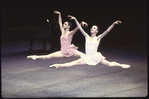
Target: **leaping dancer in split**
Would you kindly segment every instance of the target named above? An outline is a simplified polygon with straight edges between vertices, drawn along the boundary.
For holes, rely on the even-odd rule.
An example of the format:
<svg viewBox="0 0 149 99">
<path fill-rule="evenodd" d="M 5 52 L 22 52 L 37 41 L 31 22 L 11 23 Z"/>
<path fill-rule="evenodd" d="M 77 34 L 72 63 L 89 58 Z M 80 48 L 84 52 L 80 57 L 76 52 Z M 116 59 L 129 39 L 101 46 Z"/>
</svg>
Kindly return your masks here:
<svg viewBox="0 0 149 99">
<path fill-rule="evenodd" d="M 57 11 L 54 11 L 54 13 L 59 15 L 59 24 L 61 32 L 60 42 L 61 44 L 61 50 L 59 51 L 57 51 L 53 53 L 46 55 L 37 55 L 39 56 L 35 55 L 27 56 L 28 60 L 30 58 L 34 60 L 39 59 L 45 59 L 58 58 L 65 57 L 69 57 L 73 56 L 80 57 L 83 53 L 77 50 L 79 48 L 77 47 L 73 44 L 71 44 L 71 43 L 73 36 L 79 29 L 77 26 L 74 30 L 70 31 L 71 23 L 66 21 L 62 26 L 62 24 L 61 13 Z M 87 23 L 83 22 L 79 23 L 83 26 L 87 27 L 88 25 Z"/>
<path fill-rule="evenodd" d="M 99 52 L 97 52 L 98 47 L 102 38 L 115 26 L 113 25 L 119 24 L 123 23 L 122 22 L 118 20 L 119 21 L 116 21 L 104 32 L 98 36 L 96 36 L 97 32 L 98 34 L 99 28 L 95 25 L 94 24 L 90 30 L 91 34 L 91 36 L 90 36 L 84 31 L 79 23 L 75 17 L 68 15 L 68 18 L 69 16 L 72 21 L 72 19 L 75 20 L 76 23 L 81 32 L 84 36 L 86 41 L 85 46 L 86 54 L 82 54 L 80 59 L 70 62 L 61 64 L 54 64 L 49 67 L 55 67 L 57 69 L 63 67 L 71 67 L 77 65 L 84 65 L 86 64 L 95 66 L 96 65 L 99 63 L 112 67 L 113 66 L 118 66 L 124 68 L 130 68 L 130 65 L 125 64 L 121 64 L 113 61 L 111 62 L 107 61 L 103 55 Z"/>
</svg>

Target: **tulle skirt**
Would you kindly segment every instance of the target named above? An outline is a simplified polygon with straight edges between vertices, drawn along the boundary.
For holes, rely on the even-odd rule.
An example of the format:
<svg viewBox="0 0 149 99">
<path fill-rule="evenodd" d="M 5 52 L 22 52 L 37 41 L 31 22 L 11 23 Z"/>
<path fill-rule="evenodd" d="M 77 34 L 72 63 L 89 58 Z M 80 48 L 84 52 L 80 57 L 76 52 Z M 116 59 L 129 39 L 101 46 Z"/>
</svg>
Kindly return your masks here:
<svg viewBox="0 0 149 99">
<path fill-rule="evenodd" d="M 94 65 L 93 66 L 98 64 L 99 63 L 106 58 L 99 52 L 95 53 L 97 54 L 91 55 L 86 55 L 88 54 L 81 55 L 81 58 L 85 60 L 86 64 L 90 65 Z"/>
<path fill-rule="evenodd" d="M 61 48 L 61 52 L 65 57 L 69 57 L 73 56 L 78 48 L 79 47 L 77 47 L 73 44 L 70 45 L 70 46 L 63 48 Z"/>
</svg>

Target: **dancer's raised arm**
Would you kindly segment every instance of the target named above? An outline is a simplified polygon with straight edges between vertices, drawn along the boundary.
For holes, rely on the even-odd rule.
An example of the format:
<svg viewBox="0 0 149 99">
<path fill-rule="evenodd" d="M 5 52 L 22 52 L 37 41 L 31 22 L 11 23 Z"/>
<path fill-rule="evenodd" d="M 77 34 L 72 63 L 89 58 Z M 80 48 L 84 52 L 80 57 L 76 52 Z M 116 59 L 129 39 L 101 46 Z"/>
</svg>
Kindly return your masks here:
<svg viewBox="0 0 149 99">
<path fill-rule="evenodd" d="M 70 35 L 74 35 L 78 30 L 80 28 L 76 27 L 75 29 L 70 32 Z M 89 25 L 85 22 L 83 21 L 79 24 L 82 25 L 83 27 L 87 27 Z"/>
<path fill-rule="evenodd" d="M 74 17 L 70 15 L 67 16 L 70 17 L 71 20 L 74 19 L 78 28 L 79 28 L 81 32 L 85 37 L 85 38 L 90 36 L 82 29 L 82 28 L 80 24 L 75 17 Z M 88 26 L 88 24 L 84 22 L 82 22 L 84 26 L 85 25 Z"/>
<path fill-rule="evenodd" d="M 99 34 L 98 39 L 102 39 L 114 26 L 116 24 L 121 24 L 122 22 L 118 20 L 119 21 L 116 21 L 104 32 L 100 35 Z"/>
<path fill-rule="evenodd" d="M 64 27 L 63 29 L 62 22 L 61 13 L 58 11 L 54 10 L 54 13 L 59 15 L 59 23 L 60 29 L 63 34 L 64 31 Z"/>
</svg>

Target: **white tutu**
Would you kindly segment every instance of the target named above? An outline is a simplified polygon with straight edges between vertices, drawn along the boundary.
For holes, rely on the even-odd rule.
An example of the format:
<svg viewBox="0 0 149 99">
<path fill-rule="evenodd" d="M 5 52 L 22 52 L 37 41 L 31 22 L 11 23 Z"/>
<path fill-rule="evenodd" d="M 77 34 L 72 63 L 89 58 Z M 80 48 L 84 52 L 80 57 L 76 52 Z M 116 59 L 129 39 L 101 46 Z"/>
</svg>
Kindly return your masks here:
<svg viewBox="0 0 149 99">
<path fill-rule="evenodd" d="M 102 55 L 100 52 L 95 53 L 97 54 L 90 56 L 92 55 L 85 55 L 87 54 L 81 55 L 81 58 L 85 60 L 86 64 L 91 65 L 96 65 L 102 61 L 100 60 L 104 60 L 106 58 L 103 56 Z"/>
</svg>

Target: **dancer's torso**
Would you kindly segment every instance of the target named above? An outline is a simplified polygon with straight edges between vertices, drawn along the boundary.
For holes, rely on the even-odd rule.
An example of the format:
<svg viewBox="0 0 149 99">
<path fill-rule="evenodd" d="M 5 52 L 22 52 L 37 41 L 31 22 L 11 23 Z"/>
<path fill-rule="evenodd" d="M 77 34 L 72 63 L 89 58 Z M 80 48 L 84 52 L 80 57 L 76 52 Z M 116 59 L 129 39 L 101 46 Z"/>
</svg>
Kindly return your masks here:
<svg viewBox="0 0 149 99">
<path fill-rule="evenodd" d="M 62 34 L 60 38 L 61 48 L 66 48 L 71 45 L 72 37 L 68 35 L 63 36 Z"/>
<path fill-rule="evenodd" d="M 97 52 L 100 41 L 101 40 L 97 40 L 97 37 L 91 40 L 90 38 L 86 38 L 85 48 L 87 56 L 88 55 L 95 55 Z"/>
</svg>

